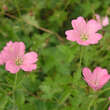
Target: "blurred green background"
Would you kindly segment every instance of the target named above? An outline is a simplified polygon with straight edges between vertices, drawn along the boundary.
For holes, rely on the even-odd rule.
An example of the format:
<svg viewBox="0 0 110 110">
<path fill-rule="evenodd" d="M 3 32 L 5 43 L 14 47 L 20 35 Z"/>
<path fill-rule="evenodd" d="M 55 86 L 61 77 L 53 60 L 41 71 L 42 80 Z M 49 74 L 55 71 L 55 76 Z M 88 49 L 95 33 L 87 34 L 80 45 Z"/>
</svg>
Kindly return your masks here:
<svg viewBox="0 0 110 110">
<path fill-rule="evenodd" d="M 80 66 L 80 55 L 83 54 L 82 60 L 81 62 L 82 68 L 86 66 L 93 70 L 96 66 L 100 66 L 108 69 L 110 74 L 110 26 L 104 27 L 100 33 L 104 35 L 100 42 L 96 45 L 91 45 L 86 47 L 82 47 L 74 42 L 68 41 L 66 40 L 65 31 L 71 29 L 72 29 L 71 22 L 72 19 L 76 19 L 79 16 L 83 16 L 87 20 L 94 18 L 94 14 L 97 13 L 102 16 L 110 16 L 110 0 L 0 0 L 0 49 L 2 50 L 8 41 L 21 41 L 25 43 L 26 47 L 26 51 L 35 51 L 39 54 L 39 59 L 37 63 L 37 70 L 30 73 L 21 71 L 19 72 L 17 82 L 16 96 L 16 100 L 14 109 L 13 108 L 12 87 L 13 89 L 15 75 L 11 74 L 5 70 L 5 67 L 3 66 L 0 67 L 0 110 L 84 110 L 88 110 L 88 105 L 91 101 L 91 97 L 89 97 L 91 90 L 83 80 L 82 76 L 77 74 L 77 73 L 81 71 Z M 93 110 L 106 110 L 108 105 L 108 100 L 100 102 L 98 98 Z M 109 90 L 108 92 L 104 93 L 100 98 L 106 97 L 107 99 L 110 94 Z M 110 82 L 103 87 L 105 88 L 110 87 Z M 81 80 L 77 80 L 80 78 L 81 76 Z M 80 49 L 82 48 L 82 52 Z"/>
</svg>

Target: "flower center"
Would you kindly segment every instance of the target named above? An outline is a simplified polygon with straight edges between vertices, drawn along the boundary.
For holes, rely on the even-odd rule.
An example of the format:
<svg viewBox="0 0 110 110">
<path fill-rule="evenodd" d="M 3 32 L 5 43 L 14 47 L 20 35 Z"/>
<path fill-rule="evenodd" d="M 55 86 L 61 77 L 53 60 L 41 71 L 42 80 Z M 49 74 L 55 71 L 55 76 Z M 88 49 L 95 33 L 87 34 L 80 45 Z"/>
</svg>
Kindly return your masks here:
<svg viewBox="0 0 110 110">
<path fill-rule="evenodd" d="M 100 84 L 96 81 L 92 81 L 93 84 L 97 86 Z"/>
<path fill-rule="evenodd" d="M 88 40 L 88 35 L 86 34 L 82 34 L 81 33 L 80 38 L 84 41 Z"/>
<path fill-rule="evenodd" d="M 18 66 L 22 64 L 23 63 L 23 59 L 21 57 L 17 56 L 16 61 L 16 65 Z"/>
</svg>

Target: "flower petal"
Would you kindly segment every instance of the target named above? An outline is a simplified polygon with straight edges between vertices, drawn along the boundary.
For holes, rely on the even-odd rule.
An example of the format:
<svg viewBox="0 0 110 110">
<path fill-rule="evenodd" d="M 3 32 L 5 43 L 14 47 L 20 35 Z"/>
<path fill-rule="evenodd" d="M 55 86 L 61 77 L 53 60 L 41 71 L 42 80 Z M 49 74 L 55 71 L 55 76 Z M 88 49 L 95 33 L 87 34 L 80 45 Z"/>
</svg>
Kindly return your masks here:
<svg viewBox="0 0 110 110">
<path fill-rule="evenodd" d="M 13 48 L 14 53 L 18 56 L 21 56 L 21 58 L 24 54 L 25 50 L 25 46 L 23 42 L 14 42 L 13 47 L 14 45 L 14 50 Z"/>
<path fill-rule="evenodd" d="M 102 37 L 102 35 L 97 33 L 93 33 L 95 34 L 91 34 L 89 37 L 88 42 L 91 44 L 97 44 L 98 42 Z"/>
<path fill-rule="evenodd" d="M 99 30 L 103 28 L 102 27 L 101 24 L 96 21 L 92 19 L 93 20 L 89 20 L 87 24 L 87 31 L 89 35 L 93 33 L 95 33 Z"/>
<path fill-rule="evenodd" d="M 38 57 L 37 53 L 33 52 L 28 52 L 30 53 L 25 54 L 23 58 L 23 65 L 28 64 L 26 65 L 31 64 L 32 64 L 36 62 L 38 60 L 37 56 Z"/>
<path fill-rule="evenodd" d="M 31 71 L 36 69 L 37 68 L 36 64 L 26 64 L 19 66 L 25 71 Z"/>
<path fill-rule="evenodd" d="M 87 39 L 87 41 L 80 40 L 82 39 L 77 39 L 77 41 L 76 42 L 81 45 L 86 46 L 88 46 L 90 44 Z"/>
<path fill-rule="evenodd" d="M 104 76 L 100 78 L 100 85 L 102 86 L 106 84 L 109 80 L 110 79 L 110 75 L 106 74 L 108 75 L 102 75 Z"/>
<path fill-rule="evenodd" d="M 98 23 L 101 23 L 101 20 L 99 14 L 95 14 L 96 19 Z"/>
<path fill-rule="evenodd" d="M 80 33 L 86 33 L 87 31 L 86 22 L 83 17 L 79 17 L 75 20 L 72 20 L 72 24 L 73 28 L 79 32 Z"/>
<path fill-rule="evenodd" d="M 109 23 L 109 19 L 106 15 L 102 20 L 102 24 L 103 26 L 107 26 Z"/>
<path fill-rule="evenodd" d="M 99 81 L 99 85 L 103 85 L 110 79 L 110 75 L 109 75 L 107 70 L 105 69 L 99 68 L 101 67 L 96 67 L 94 71 L 93 70 L 93 75 L 96 79 L 98 83 Z"/>
<path fill-rule="evenodd" d="M 24 54 L 25 50 L 25 46 L 23 42 L 14 42 L 14 43 L 10 41 L 11 42 L 6 43 L 8 44 L 6 45 L 1 53 L 3 57 L 5 63 L 6 62 L 10 60 L 12 61 L 13 59 L 13 62 L 16 58 L 18 56 L 22 57 Z"/>
<path fill-rule="evenodd" d="M 72 41 L 76 41 L 78 37 L 79 38 L 80 37 L 78 32 L 77 32 L 74 30 L 69 30 L 64 33 L 67 35 L 66 39 Z"/>
<path fill-rule="evenodd" d="M 91 76 L 92 74 L 90 69 L 86 67 L 84 68 L 83 69 L 83 74 L 85 79 L 87 79 L 91 78 Z"/>
<path fill-rule="evenodd" d="M 13 62 L 9 61 L 7 61 L 6 64 L 5 69 L 6 67 L 6 70 L 12 73 L 17 73 L 19 71 L 20 67 L 15 65 Z"/>
</svg>

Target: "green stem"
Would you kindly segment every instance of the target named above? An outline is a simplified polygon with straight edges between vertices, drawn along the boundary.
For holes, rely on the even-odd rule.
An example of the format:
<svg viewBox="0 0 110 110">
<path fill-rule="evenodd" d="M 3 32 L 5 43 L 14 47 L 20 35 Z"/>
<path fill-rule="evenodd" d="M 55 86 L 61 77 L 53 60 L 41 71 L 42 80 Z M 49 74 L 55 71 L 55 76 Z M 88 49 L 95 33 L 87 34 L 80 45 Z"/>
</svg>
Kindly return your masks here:
<svg viewBox="0 0 110 110">
<path fill-rule="evenodd" d="M 91 110 L 92 105 L 94 108 L 96 108 L 95 104 L 98 103 L 96 101 L 98 97 L 98 95 L 97 91 L 94 91 L 92 98 L 88 106 L 88 109 L 86 110 Z"/>
<path fill-rule="evenodd" d="M 14 80 L 13 93 L 13 110 L 17 109 L 16 108 L 16 104 L 15 95 L 16 88 L 17 78 L 17 74 L 16 72 L 15 80 Z"/>
<path fill-rule="evenodd" d="M 84 63 L 87 68 L 88 65 L 88 59 L 89 61 L 88 57 L 89 59 L 87 52 L 88 54 L 89 49 L 89 45 L 88 47 L 85 47 L 84 54 L 85 54 L 84 58 L 84 62 L 86 63 Z"/>
<path fill-rule="evenodd" d="M 80 69 L 81 67 L 82 59 L 83 55 L 82 57 L 83 52 L 83 48 L 81 47 L 80 47 L 80 53 L 81 51 L 80 56 Z"/>
<path fill-rule="evenodd" d="M 110 102 L 108 101 L 104 107 L 103 110 L 105 110 L 108 106 Z"/>
<path fill-rule="evenodd" d="M 95 103 L 94 106 L 94 110 L 97 110 L 97 103 Z"/>
<path fill-rule="evenodd" d="M 89 104 L 88 106 L 88 110 L 90 110 L 92 105 L 93 105 L 95 98 L 93 98 Z"/>
<path fill-rule="evenodd" d="M 96 92 L 93 96 L 93 97 L 91 101 L 88 106 L 88 110 L 91 110 L 92 105 L 94 105 L 94 101 L 95 102 L 97 98 L 97 94 Z"/>
<path fill-rule="evenodd" d="M 80 71 L 80 75 L 81 77 L 82 67 L 82 63 L 83 53 L 83 49 L 84 48 L 80 47 L 80 66 L 79 67 Z"/>
</svg>

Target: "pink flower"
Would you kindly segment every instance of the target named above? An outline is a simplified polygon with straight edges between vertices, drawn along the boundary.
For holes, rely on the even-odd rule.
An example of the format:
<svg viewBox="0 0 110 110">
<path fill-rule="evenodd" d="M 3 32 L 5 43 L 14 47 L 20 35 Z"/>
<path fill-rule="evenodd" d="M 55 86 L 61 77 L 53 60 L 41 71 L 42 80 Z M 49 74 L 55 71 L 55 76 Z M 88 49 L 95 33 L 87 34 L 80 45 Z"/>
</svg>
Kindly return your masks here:
<svg viewBox="0 0 110 110">
<path fill-rule="evenodd" d="M 108 109 L 109 110 L 110 110 L 110 105 Z"/>
<path fill-rule="evenodd" d="M 86 24 L 86 22 L 83 17 L 79 17 L 75 20 L 72 20 L 72 27 L 75 28 L 71 30 L 67 30 L 65 33 L 67 37 L 66 36 L 67 40 L 74 41 L 75 41 L 79 44 L 82 45 L 97 44 L 98 42 L 102 37 L 102 35 L 98 33 L 96 33 L 97 31 L 101 29 L 101 25 L 99 23 L 92 19 L 93 20 L 89 20 Z"/>
<path fill-rule="evenodd" d="M 38 57 L 37 53 L 33 52 L 30 52 L 25 54 L 25 46 L 23 42 L 14 42 L 14 43 L 10 41 L 10 42 L 6 44 L 8 45 L 6 45 L 1 53 L 2 57 L 3 60 L 6 65 L 5 67 L 7 68 L 5 69 L 12 73 L 16 73 L 21 69 L 23 69 L 25 71 L 31 71 L 36 69 L 36 64 L 35 64 L 38 59 L 37 57 Z"/>
<path fill-rule="evenodd" d="M 100 18 L 101 17 L 97 14 L 95 14 L 95 15 L 97 22 L 98 22 L 103 26 L 107 26 L 109 23 L 109 18 L 107 16 Z"/>
<path fill-rule="evenodd" d="M 103 69 L 99 67 L 96 67 L 94 71 L 92 73 L 89 68 L 85 67 L 83 70 L 84 79 L 88 84 L 91 88 L 93 88 L 95 91 L 100 89 L 109 81 L 110 77 L 110 76 L 107 71 L 106 69 Z"/>
</svg>

